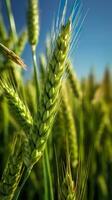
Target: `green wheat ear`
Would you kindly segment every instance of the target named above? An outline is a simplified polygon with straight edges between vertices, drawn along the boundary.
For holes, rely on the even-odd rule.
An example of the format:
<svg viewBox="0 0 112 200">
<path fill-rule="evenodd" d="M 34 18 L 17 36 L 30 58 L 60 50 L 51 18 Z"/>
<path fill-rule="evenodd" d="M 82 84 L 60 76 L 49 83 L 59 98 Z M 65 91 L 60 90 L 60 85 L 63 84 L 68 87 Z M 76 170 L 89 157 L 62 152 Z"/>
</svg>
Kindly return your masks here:
<svg viewBox="0 0 112 200">
<path fill-rule="evenodd" d="M 30 113 L 28 108 L 27 107 L 22 101 L 19 97 L 18 93 L 17 92 L 13 87 L 8 85 L 5 80 L 0 80 L 0 85 L 3 89 L 6 97 L 7 98 L 11 109 L 16 117 L 16 118 L 20 125 L 24 130 L 27 135 L 28 135 L 29 131 L 30 131 L 31 127 L 33 124 L 33 120 Z"/>
<path fill-rule="evenodd" d="M 72 168 L 75 169 L 78 163 L 78 149 L 77 134 L 75 124 L 71 107 L 69 103 L 69 99 L 67 94 L 66 85 L 63 85 L 62 96 L 62 105 L 61 103 L 63 110 L 64 118 L 65 128 L 68 140 L 68 144 L 70 156 L 70 160 Z"/>
<path fill-rule="evenodd" d="M 36 46 L 38 42 L 39 32 L 39 15 L 38 4 L 38 0 L 29 0 L 28 3 L 28 11 L 27 15 L 28 23 L 27 22 L 28 26 L 28 33 L 29 41 L 32 46 Z"/>
<path fill-rule="evenodd" d="M 57 110 L 58 101 L 59 93 L 61 87 L 61 83 L 62 77 L 65 71 L 65 62 L 69 48 L 71 32 L 71 25 L 70 21 L 64 26 L 63 26 L 58 37 L 57 36 L 56 45 L 51 58 L 47 67 L 48 71 L 46 76 L 45 87 L 42 94 L 41 101 L 37 114 L 37 116 L 34 122 L 34 126 L 31 135 L 30 144 L 32 155 L 28 157 L 30 157 L 29 163 L 26 163 L 27 166 L 36 162 L 37 162 L 43 153 L 48 138 L 53 124 L 55 115 Z"/>
<path fill-rule="evenodd" d="M 63 197 L 60 197 L 64 200 L 64 199 L 69 200 L 75 200 L 75 190 L 74 181 L 72 179 L 71 173 L 70 175 L 68 172 L 66 172 L 65 177 L 62 184 L 61 189 L 61 194 L 62 192 L 61 196 Z"/>
<path fill-rule="evenodd" d="M 28 37 L 27 31 L 23 31 L 19 38 L 18 39 L 17 44 L 15 46 L 14 52 L 18 55 L 20 56 L 22 53 L 24 49 L 25 45 L 27 41 L 27 35 Z"/>
<path fill-rule="evenodd" d="M 23 162 L 22 159 L 22 152 L 21 150 L 22 140 L 21 136 L 17 136 L 15 140 L 14 141 L 13 146 L 14 144 L 13 149 L 13 150 L 10 156 L 9 157 L 7 164 L 2 177 L 0 185 L 0 199 L 4 200 L 9 199 L 7 200 L 12 200 L 15 192 L 20 180 L 20 178 L 22 167 Z"/>
</svg>

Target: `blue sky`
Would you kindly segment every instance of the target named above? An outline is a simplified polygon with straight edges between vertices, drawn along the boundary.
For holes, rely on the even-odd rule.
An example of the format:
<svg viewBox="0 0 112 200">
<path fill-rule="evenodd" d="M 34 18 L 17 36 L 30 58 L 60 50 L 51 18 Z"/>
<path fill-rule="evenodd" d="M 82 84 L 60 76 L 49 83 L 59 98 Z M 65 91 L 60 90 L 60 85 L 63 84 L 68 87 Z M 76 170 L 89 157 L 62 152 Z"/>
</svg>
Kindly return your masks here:
<svg viewBox="0 0 112 200">
<path fill-rule="evenodd" d="M 91 68 L 94 68 L 95 73 L 97 76 L 97 78 L 101 78 L 106 64 L 112 64 L 112 0 L 83 0 L 84 11 L 86 11 L 89 7 L 89 12 L 86 19 L 85 23 L 84 23 L 80 39 L 78 45 L 78 46 L 72 57 L 72 61 L 74 64 L 77 73 L 79 77 L 83 77 L 88 75 L 87 74 L 90 72 Z M 37 54 L 38 54 L 43 51 L 43 50 L 45 46 L 46 34 L 51 30 L 53 18 L 57 8 L 58 4 L 58 0 L 41 0 L 39 1 L 40 23 L 40 41 L 37 50 Z M 23 0 L 15 1 L 17 0 L 12 0 L 12 7 L 14 14 L 15 19 L 18 33 L 22 29 L 23 29 L 26 23 L 27 0 Z M 26 63 L 31 66 L 31 55 L 29 46 L 27 44 L 27 46 L 23 55 L 23 57 Z M 4 4 L 3 5 L 4 0 L 0 0 L 0 5 L 2 9 L 5 19 L 6 24 L 8 27 L 8 21 Z M 73 0 L 68 0 L 68 9 L 72 4 Z"/>
</svg>

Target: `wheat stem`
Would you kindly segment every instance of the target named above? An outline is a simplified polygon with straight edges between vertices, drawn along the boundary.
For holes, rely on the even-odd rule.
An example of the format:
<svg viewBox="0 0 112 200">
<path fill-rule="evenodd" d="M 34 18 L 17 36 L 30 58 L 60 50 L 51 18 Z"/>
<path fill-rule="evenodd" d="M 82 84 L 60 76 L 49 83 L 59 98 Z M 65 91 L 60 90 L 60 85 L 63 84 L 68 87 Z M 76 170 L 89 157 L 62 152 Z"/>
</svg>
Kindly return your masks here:
<svg viewBox="0 0 112 200">
<path fill-rule="evenodd" d="M 4 20 L 3 20 L 2 14 L 0 13 L 0 41 L 5 41 L 7 37 L 7 32 L 5 27 Z M 0 11 L 1 12 L 1 11 Z"/>
<path fill-rule="evenodd" d="M 18 40 L 17 39 L 17 36 L 15 23 L 14 18 L 12 13 L 11 4 L 10 0 L 5 0 L 6 5 L 7 9 L 8 16 L 10 24 L 10 27 L 14 41 Z"/>
<path fill-rule="evenodd" d="M 40 100 L 40 92 L 39 81 L 37 69 L 37 65 L 36 54 L 36 50 L 35 46 L 32 46 L 32 56 L 34 71 L 34 78 L 35 82 L 36 94 L 37 105 L 37 109 L 38 109 L 38 105 Z"/>
</svg>

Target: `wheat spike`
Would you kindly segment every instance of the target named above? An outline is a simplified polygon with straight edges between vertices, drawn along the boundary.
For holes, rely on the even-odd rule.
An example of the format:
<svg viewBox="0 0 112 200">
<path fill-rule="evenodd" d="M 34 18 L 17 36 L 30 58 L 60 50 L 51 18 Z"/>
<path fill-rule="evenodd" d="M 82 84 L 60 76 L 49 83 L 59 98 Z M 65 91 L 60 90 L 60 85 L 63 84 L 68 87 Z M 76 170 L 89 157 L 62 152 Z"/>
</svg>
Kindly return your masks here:
<svg viewBox="0 0 112 200">
<path fill-rule="evenodd" d="M 55 48 L 51 59 L 49 63 L 47 69 L 48 67 L 47 77 L 45 82 L 45 86 L 41 100 L 41 105 L 40 103 L 39 109 L 37 113 L 37 116 L 34 122 L 34 127 L 31 134 L 30 145 L 31 150 L 32 154 L 28 163 L 25 164 L 28 166 L 34 164 L 39 160 L 43 153 L 48 138 L 53 124 L 55 114 L 57 109 L 59 93 L 61 85 L 61 80 L 63 75 L 65 71 L 65 62 L 69 48 L 70 37 L 71 33 L 71 25 L 70 20 L 66 25 L 62 27 L 61 31 L 57 39 Z"/>
<path fill-rule="evenodd" d="M 9 104 L 16 117 L 19 122 L 20 126 L 24 129 L 25 132 L 28 136 L 29 130 L 30 132 L 31 127 L 33 124 L 33 120 L 29 111 L 29 110 L 22 101 L 19 97 L 17 92 L 15 91 L 13 87 L 9 86 L 8 85 L 5 80 L 1 80 L 0 83 L 0 84 L 4 91 L 7 99 L 8 99 Z"/>
<path fill-rule="evenodd" d="M 29 41 L 32 46 L 36 46 L 37 42 L 38 44 L 39 30 L 39 15 L 38 4 L 38 0 L 37 1 L 35 0 L 29 0 L 28 3 L 29 3 L 28 6 L 28 11 L 27 15 L 28 23 L 27 22 L 28 26 L 28 31 Z"/>
<path fill-rule="evenodd" d="M 22 161 L 22 156 L 21 147 L 22 141 L 20 136 L 16 136 L 18 137 L 14 140 L 15 142 L 14 148 L 10 156 L 9 157 L 7 164 L 2 177 L 0 185 L 0 199 L 3 200 L 12 200 L 17 187 L 19 183 L 21 174 L 22 166 L 23 162 Z"/>
<path fill-rule="evenodd" d="M 67 94 L 66 85 L 63 86 L 62 95 L 62 104 L 63 112 L 65 120 L 64 123 L 65 121 L 65 129 L 67 134 L 68 142 L 70 157 L 71 166 L 75 169 L 78 163 L 78 150 L 77 135 L 75 124 L 74 117 L 73 119 L 73 114 L 71 108 L 69 104 L 69 99 Z"/>
<path fill-rule="evenodd" d="M 5 46 L 1 43 L 0 44 L 0 50 L 1 54 L 5 55 L 4 56 L 12 61 L 17 64 L 24 68 L 26 67 L 26 65 L 21 58 L 12 51 Z"/>
</svg>

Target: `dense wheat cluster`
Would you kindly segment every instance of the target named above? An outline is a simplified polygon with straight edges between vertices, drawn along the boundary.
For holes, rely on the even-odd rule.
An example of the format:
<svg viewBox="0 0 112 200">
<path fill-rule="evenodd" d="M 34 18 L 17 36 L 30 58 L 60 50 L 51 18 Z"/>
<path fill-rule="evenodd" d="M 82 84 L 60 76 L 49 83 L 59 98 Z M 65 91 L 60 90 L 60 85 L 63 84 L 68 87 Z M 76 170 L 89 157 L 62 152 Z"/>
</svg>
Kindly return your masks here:
<svg viewBox="0 0 112 200">
<path fill-rule="evenodd" d="M 76 11 L 78 1 L 75 1 L 74 9 L 69 17 L 65 21 L 66 2 L 63 11 L 62 18 L 57 22 L 51 37 L 46 44 L 46 49 L 45 54 L 37 55 L 36 50 L 39 40 L 39 8 L 38 1 L 28 0 L 28 10 L 26 11 L 27 27 L 21 34 L 17 33 L 10 0 L 5 0 L 7 14 L 9 20 L 10 30 L 8 31 L 3 18 L 2 13 L 0 13 L 0 200 L 13 200 L 22 199 L 33 200 L 37 199 L 42 200 L 112 200 L 112 122 L 112 85 L 110 72 L 107 67 L 102 80 L 97 82 L 93 73 L 81 81 L 75 73 L 75 69 L 70 60 L 70 53 L 73 46 L 74 36 L 73 31 L 78 22 L 79 24 L 80 12 L 76 15 L 76 23 L 72 22 L 73 16 L 73 11 Z M 31 47 L 33 71 L 30 80 L 24 82 L 24 77 L 23 72 L 26 65 L 20 57 L 28 41 Z M 38 56 L 39 62 L 36 61 Z"/>
</svg>

